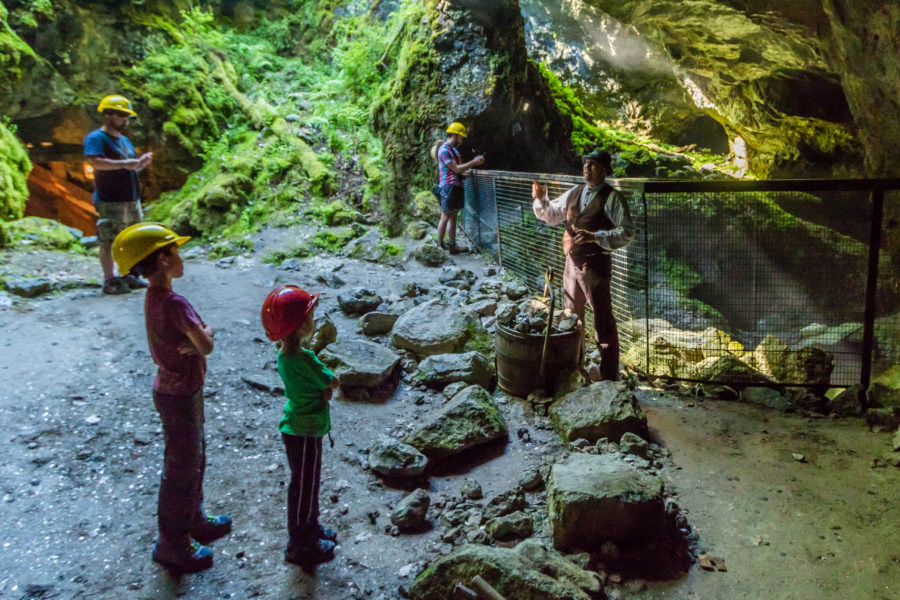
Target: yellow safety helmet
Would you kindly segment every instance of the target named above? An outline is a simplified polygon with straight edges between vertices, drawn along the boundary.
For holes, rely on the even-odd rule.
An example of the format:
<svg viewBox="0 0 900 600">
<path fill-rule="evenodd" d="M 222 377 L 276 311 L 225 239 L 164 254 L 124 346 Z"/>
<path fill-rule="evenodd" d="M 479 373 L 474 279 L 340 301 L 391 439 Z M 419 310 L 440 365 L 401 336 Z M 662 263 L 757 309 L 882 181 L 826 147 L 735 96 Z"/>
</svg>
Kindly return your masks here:
<svg viewBox="0 0 900 600">
<path fill-rule="evenodd" d="M 466 128 L 462 123 L 458 122 L 453 122 L 447 128 L 446 132 L 450 134 L 456 134 L 466 137 Z"/>
<path fill-rule="evenodd" d="M 132 225 L 121 231 L 114 240 L 111 248 L 113 257 L 121 274 L 126 275 L 137 264 L 157 250 L 174 243 L 180 246 L 189 240 L 189 236 L 180 236 L 168 227 L 159 223 L 147 222 Z"/>
<path fill-rule="evenodd" d="M 106 95 L 100 102 L 98 106 L 98 112 L 102 113 L 107 110 L 114 110 L 126 113 L 133 117 L 137 117 L 136 113 L 133 109 L 131 101 L 121 95 Z"/>
</svg>

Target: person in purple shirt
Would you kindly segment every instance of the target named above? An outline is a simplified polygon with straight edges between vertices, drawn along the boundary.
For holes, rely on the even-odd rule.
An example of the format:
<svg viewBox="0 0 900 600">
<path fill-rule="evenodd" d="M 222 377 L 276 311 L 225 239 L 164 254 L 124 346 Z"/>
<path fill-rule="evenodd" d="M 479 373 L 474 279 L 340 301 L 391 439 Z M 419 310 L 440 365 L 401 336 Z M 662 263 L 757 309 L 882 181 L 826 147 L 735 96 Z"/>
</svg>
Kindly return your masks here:
<svg viewBox="0 0 900 600">
<path fill-rule="evenodd" d="M 484 155 L 478 155 L 470 161 L 463 163 L 458 150 L 466 136 L 465 126 L 458 122 L 452 122 L 447 129 L 448 137 L 437 151 L 437 160 L 439 168 L 439 188 L 442 214 L 438 226 L 438 242 L 440 247 L 448 249 L 451 254 L 455 254 L 467 252 L 469 248 L 456 246 L 456 224 L 458 213 L 464 204 L 464 195 L 462 179 L 462 175 L 471 168 L 484 164 Z M 449 248 L 444 245 L 445 232 L 449 239 Z"/>
<path fill-rule="evenodd" d="M 152 553 L 152 559 L 176 573 L 194 572 L 212 567 L 213 551 L 204 545 L 229 533 L 233 522 L 227 515 L 212 516 L 204 514 L 202 487 L 206 461 L 205 451 L 203 386 L 206 372 L 206 356 L 213 351 L 213 329 L 203 321 L 189 301 L 172 290 L 172 280 L 183 276 L 184 265 L 177 248 L 189 239 L 158 223 L 139 223 L 122 230 L 113 241 L 111 252 L 122 274 L 133 272 L 148 278 L 149 283 L 144 306 L 146 331 L 151 354 L 158 368 L 153 387 L 153 400 L 162 422 L 165 444 L 163 469 L 158 500 L 158 538 Z"/>
</svg>

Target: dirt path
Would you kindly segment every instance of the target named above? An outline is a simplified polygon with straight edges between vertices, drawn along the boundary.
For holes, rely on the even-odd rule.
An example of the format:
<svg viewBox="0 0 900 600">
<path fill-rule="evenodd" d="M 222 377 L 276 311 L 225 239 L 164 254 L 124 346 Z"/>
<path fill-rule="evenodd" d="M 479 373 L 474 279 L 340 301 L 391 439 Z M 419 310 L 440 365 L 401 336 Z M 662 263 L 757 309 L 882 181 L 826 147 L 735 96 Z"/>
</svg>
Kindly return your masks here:
<svg viewBox="0 0 900 600">
<path fill-rule="evenodd" d="M 342 543 L 336 560 L 319 568 L 314 578 L 283 562 L 286 463 L 276 426 L 283 402 L 279 397 L 251 388 L 241 378 L 276 378 L 273 347 L 265 341 L 257 319 L 262 298 L 276 282 L 291 282 L 323 292 L 322 308 L 332 315 L 341 336 L 357 336 L 356 323 L 336 310 L 337 291 L 315 282 L 315 273 L 344 264 L 338 273 L 348 288 L 367 286 L 386 295 L 408 282 L 434 286 L 441 269 L 427 269 L 410 260 L 399 269 L 329 257 L 305 260 L 303 272 L 287 273 L 253 259 L 238 258 L 231 266 L 196 258 L 187 262 L 186 276 L 175 285 L 217 331 L 206 387 L 208 464 L 204 490 L 210 512 L 229 511 L 236 531 L 214 544 L 217 565 L 208 572 L 173 580 L 148 559 L 155 532 L 155 504 L 162 450 L 161 430 L 149 396 L 154 370 L 147 350 L 142 319 L 143 293 L 104 298 L 95 288 L 0 307 L 0 453 L 0 598 L 236 598 L 394 599 L 424 562 L 450 550 L 439 525 L 425 534 L 394 537 L 386 533 L 389 511 L 407 492 L 387 485 L 365 469 L 365 450 L 378 434 L 405 431 L 417 418 L 442 403 L 441 395 L 402 387 L 384 404 L 357 404 L 338 399 L 333 404 L 335 448 L 326 448 L 321 499 L 324 521 L 337 527 Z M 679 582 L 609 588 L 612 596 L 658 598 L 896 598 L 900 592 L 898 469 L 871 468 L 872 459 L 887 454 L 890 436 L 870 434 L 859 421 L 808 420 L 733 404 L 678 399 L 648 391 L 641 396 L 653 431 L 671 451 L 676 466 L 665 471 L 705 548 L 726 560 L 727 573 L 706 573 L 695 567 Z M 561 451 L 554 434 L 537 423 L 528 406 L 515 400 L 500 404 L 511 432 L 508 444 L 428 479 L 433 505 L 456 495 L 464 478 L 477 479 L 487 495 L 513 487 L 522 473 Z M 65 270 L 96 278 L 96 258 L 65 258 Z M 61 259 L 22 254 L 11 259 L 36 270 Z M 455 261 L 481 274 L 480 260 L 466 256 Z M 527 427 L 532 441 L 523 443 L 514 432 Z M 806 455 L 806 464 L 790 458 L 794 451 Z"/>
</svg>

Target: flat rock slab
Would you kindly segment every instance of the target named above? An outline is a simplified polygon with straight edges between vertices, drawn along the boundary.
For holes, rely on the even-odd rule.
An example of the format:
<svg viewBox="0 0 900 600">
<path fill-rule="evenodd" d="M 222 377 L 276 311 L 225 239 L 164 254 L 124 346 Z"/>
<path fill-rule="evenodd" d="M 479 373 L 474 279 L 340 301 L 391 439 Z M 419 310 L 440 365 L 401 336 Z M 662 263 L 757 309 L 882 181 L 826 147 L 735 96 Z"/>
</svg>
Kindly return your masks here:
<svg viewBox="0 0 900 600">
<path fill-rule="evenodd" d="M 416 579 L 410 590 L 410 597 L 415 600 L 454 599 L 454 588 L 459 581 L 469 585 L 475 575 L 481 576 L 502 595 L 510 600 L 588 600 L 602 596 L 602 586 L 595 575 L 582 569 L 552 549 L 535 540 L 528 539 L 522 542 L 512 549 L 474 544 L 467 544 L 431 563 Z"/>
<path fill-rule="evenodd" d="M 402 315 L 394 324 L 392 331 L 392 341 L 397 348 L 406 349 L 417 355 L 420 359 L 430 355 L 456 353 L 463 349 L 471 331 L 479 326 L 477 318 L 458 307 L 451 307 L 438 298 L 419 305 Z"/>
<path fill-rule="evenodd" d="M 632 391 L 627 388 L 623 382 L 600 381 L 576 390 L 553 403 L 549 409 L 549 413 L 554 426 L 564 441 L 571 441 L 582 438 L 592 443 L 602 438 L 618 441 L 624 433 L 630 432 L 643 436 L 646 431 L 646 418 Z"/>
<path fill-rule="evenodd" d="M 508 435 L 506 423 L 491 395 L 481 386 L 473 385 L 464 389 L 438 410 L 422 418 L 423 423 L 402 441 L 416 448 L 431 459 L 438 459 L 453 455 L 475 446 L 503 437 Z"/>
<path fill-rule="evenodd" d="M 628 463 L 609 454 L 596 455 L 576 453 L 552 467 L 547 489 L 549 519 L 552 527 L 553 547 L 563 550 L 576 548 L 589 551 L 599 550 L 605 541 L 619 542 L 649 539 L 664 527 L 665 513 L 663 497 L 664 484 L 659 476 L 640 470 Z"/>
<path fill-rule="evenodd" d="M 400 356 L 384 346 L 365 340 L 351 340 L 338 341 L 331 344 L 319 354 L 320 359 L 340 377 L 342 387 L 347 386 L 375 387 L 387 381 L 393 374 L 400 361 Z"/>
<path fill-rule="evenodd" d="M 475 351 L 471 351 L 463 354 L 443 354 L 430 356 L 419 363 L 417 372 L 413 375 L 413 380 L 431 386 L 440 386 L 457 382 L 464 382 L 471 385 L 478 385 L 488 388 L 494 375 L 492 365 L 483 355 Z"/>
</svg>

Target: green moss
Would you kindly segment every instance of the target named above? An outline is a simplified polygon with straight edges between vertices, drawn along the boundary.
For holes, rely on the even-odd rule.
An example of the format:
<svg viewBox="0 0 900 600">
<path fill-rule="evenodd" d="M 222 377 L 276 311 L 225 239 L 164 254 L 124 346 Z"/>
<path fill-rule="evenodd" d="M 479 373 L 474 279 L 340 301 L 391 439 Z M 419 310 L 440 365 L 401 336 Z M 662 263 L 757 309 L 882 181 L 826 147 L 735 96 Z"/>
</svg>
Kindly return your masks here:
<svg viewBox="0 0 900 600">
<path fill-rule="evenodd" d="M 84 249 L 67 227 L 54 220 L 37 217 L 27 217 L 4 223 L 0 223 L 0 228 L 4 231 L 0 235 L 0 239 L 4 238 L 8 239 L 8 245 L 13 245 L 55 250 L 72 251 L 83 253 Z"/>
<path fill-rule="evenodd" d="M 405 245 L 401 243 L 396 243 L 388 241 L 381 241 L 377 246 L 377 253 L 393 257 L 398 256 L 402 256 L 405 250 Z"/>
<path fill-rule="evenodd" d="M 494 363 L 495 343 L 494 336 L 490 333 L 478 322 L 470 322 L 466 324 L 468 336 L 465 346 L 467 351 L 476 351 L 486 357 L 489 363 Z"/>
<path fill-rule="evenodd" d="M 291 258 L 304 258 L 309 257 L 312 253 L 310 249 L 303 243 L 271 249 L 263 258 L 265 263 L 274 264 L 279 264 L 285 260 Z"/>
<path fill-rule="evenodd" d="M 31 47 L 26 43 L 12 30 L 7 21 L 8 13 L 6 8 L 0 3 L 0 92 L 8 90 L 19 81 L 24 73 L 33 66 L 37 58 Z"/>
<path fill-rule="evenodd" d="M 337 253 L 352 240 L 358 236 L 357 231 L 351 227 L 341 227 L 341 228 L 322 230 L 318 231 L 307 241 L 310 248 L 322 250 L 332 253 Z"/>
<path fill-rule="evenodd" d="M 20 218 L 24 214 L 25 204 L 28 198 L 27 178 L 32 168 L 32 164 L 25 148 L 5 122 L 0 118 L 0 220 L 11 220 Z"/>
</svg>

